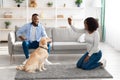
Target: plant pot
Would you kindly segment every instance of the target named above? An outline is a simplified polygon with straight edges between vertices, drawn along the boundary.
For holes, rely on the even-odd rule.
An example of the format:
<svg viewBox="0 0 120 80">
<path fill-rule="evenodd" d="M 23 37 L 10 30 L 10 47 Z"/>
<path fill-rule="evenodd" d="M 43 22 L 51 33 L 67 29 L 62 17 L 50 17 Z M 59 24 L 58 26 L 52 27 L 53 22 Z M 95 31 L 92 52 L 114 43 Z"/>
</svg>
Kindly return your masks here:
<svg viewBox="0 0 120 80">
<path fill-rule="evenodd" d="M 20 4 L 17 4 L 17 7 L 20 7 Z"/>
<path fill-rule="evenodd" d="M 80 7 L 80 4 L 77 4 L 77 7 Z"/>
<path fill-rule="evenodd" d="M 5 29 L 8 29 L 9 27 L 10 26 L 5 26 Z"/>
<path fill-rule="evenodd" d="M 48 7 L 52 7 L 54 5 L 48 5 Z"/>
</svg>

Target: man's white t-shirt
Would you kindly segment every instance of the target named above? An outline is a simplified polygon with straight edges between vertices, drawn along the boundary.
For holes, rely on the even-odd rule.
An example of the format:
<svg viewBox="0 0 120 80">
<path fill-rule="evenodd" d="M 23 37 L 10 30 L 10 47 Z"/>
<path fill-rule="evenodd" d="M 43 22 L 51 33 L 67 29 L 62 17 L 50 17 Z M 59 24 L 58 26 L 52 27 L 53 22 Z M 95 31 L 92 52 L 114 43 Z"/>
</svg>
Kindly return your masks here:
<svg viewBox="0 0 120 80">
<path fill-rule="evenodd" d="M 36 39 L 36 27 L 34 26 L 31 27 L 30 36 L 30 41 L 35 41 Z"/>
</svg>

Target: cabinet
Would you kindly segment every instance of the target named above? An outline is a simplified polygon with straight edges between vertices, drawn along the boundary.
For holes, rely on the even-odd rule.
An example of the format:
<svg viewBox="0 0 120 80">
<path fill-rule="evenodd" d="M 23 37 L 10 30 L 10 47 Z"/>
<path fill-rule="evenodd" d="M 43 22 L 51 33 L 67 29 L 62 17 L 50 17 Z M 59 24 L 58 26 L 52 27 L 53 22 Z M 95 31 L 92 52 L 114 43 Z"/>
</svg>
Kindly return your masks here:
<svg viewBox="0 0 120 80">
<path fill-rule="evenodd" d="M 8 39 L 8 33 L 14 29 L 0 29 L 0 41 L 7 41 Z"/>
<path fill-rule="evenodd" d="M 36 0 L 37 6 L 38 7 L 32 8 L 34 7 L 29 7 L 30 1 L 31 0 L 24 0 L 20 7 L 17 7 L 17 5 L 14 0 L 0 0 L 0 27 L 1 25 L 0 30 L 1 28 L 0 33 L 0 34 L 4 32 L 4 34 L 7 30 L 9 32 L 10 30 L 14 30 L 15 26 L 19 26 L 20 27 L 26 23 L 31 21 L 31 15 L 34 13 L 38 13 L 40 16 L 40 22 L 46 27 L 69 27 L 68 22 L 67 24 L 67 19 L 68 17 L 72 17 L 73 19 L 73 24 L 78 27 L 83 28 L 83 22 L 86 17 L 86 14 L 88 17 L 89 13 L 86 13 L 84 8 L 84 4 L 81 5 L 81 7 L 77 7 L 75 4 L 75 0 Z M 8 30 L 7 28 L 5 31 L 5 26 L 4 22 L 6 21 L 10 21 L 11 23 Z M 48 2 L 52 2 L 54 4 L 50 7 L 48 7 L 47 4 Z M 94 13 L 93 10 L 92 12 Z M 6 35 L 7 37 L 7 32 Z M 1 38 L 0 40 L 2 40 Z"/>
</svg>

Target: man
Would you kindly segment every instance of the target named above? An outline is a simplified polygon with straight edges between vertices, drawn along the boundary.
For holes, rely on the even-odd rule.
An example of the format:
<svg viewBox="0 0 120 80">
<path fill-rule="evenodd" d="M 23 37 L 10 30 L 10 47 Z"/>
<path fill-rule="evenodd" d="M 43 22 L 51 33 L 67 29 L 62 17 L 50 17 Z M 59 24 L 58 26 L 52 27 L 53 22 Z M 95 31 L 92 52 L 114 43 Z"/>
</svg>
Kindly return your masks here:
<svg viewBox="0 0 120 80">
<path fill-rule="evenodd" d="M 26 24 L 20 28 L 17 32 L 17 36 L 23 41 L 22 44 L 23 49 L 26 59 L 23 63 L 24 65 L 29 57 L 29 53 L 30 55 L 29 50 L 30 49 L 35 49 L 39 47 L 39 42 L 42 36 L 43 37 L 47 37 L 46 31 L 45 30 L 43 26 L 41 26 L 43 25 L 39 23 L 39 15 L 35 13 L 35 14 L 32 15 L 32 22 Z M 48 43 L 48 53 L 50 53 L 50 43 Z M 47 60 L 45 61 L 49 64 L 52 64 Z M 51 42 L 51 38 L 50 41 L 48 42 Z"/>
</svg>

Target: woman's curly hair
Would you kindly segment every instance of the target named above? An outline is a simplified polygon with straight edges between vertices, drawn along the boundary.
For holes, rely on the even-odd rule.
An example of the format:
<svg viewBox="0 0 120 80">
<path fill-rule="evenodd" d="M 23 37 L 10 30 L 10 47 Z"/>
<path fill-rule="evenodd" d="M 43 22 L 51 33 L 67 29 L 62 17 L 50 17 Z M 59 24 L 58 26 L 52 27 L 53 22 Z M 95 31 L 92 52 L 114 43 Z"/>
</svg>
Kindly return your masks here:
<svg viewBox="0 0 120 80">
<path fill-rule="evenodd" d="M 87 23 L 88 31 L 93 32 L 96 30 L 97 30 L 97 29 L 99 26 L 97 19 L 96 19 L 92 17 L 89 17 L 85 19 L 84 22 L 86 25 Z"/>
</svg>

